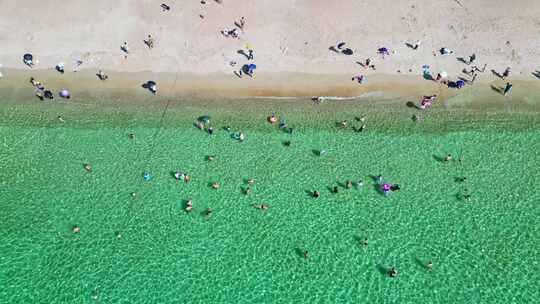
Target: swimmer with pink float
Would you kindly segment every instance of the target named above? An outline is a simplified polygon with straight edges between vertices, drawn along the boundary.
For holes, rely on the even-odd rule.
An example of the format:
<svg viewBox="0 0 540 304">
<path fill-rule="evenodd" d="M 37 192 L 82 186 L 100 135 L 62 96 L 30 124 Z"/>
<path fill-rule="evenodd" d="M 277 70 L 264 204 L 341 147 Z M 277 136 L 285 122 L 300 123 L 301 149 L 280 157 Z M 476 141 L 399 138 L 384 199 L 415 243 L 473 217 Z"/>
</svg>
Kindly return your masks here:
<svg viewBox="0 0 540 304">
<path fill-rule="evenodd" d="M 400 190 L 400 186 L 399 184 L 383 183 L 382 178 L 382 176 L 378 176 L 377 179 L 377 181 L 383 194 L 386 196 L 390 195 L 393 192 L 398 191 Z"/>
</svg>

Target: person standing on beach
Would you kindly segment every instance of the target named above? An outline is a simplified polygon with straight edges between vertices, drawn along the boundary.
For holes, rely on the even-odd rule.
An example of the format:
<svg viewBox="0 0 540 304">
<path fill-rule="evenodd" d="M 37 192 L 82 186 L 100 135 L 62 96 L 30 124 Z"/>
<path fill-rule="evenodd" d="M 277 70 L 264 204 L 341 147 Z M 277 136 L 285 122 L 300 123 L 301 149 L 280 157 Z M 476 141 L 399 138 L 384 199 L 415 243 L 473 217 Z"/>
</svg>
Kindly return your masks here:
<svg viewBox="0 0 540 304">
<path fill-rule="evenodd" d="M 417 50 L 418 48 L 421 44 L 421 40 L 417 40 L 413 46 L 413 48 L 412 46 L 413 50 Z"/>
<path fill-rule="evenodd" d="M 507 96 L 508 92 L 509 94 L 513 86 L 511 83 L 507 82 L 505 87 L 503 91 L 503 95 L 506 96 Z"/>
</svg>

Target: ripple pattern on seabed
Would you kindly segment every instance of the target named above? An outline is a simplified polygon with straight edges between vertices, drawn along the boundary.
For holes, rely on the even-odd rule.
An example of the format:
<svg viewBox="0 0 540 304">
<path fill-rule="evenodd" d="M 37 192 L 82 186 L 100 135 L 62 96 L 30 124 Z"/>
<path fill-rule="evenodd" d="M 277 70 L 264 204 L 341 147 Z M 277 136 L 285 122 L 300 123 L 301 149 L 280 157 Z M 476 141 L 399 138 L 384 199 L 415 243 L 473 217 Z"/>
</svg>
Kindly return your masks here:
<svg viewBox="0 0 540 304">
<path fill-rule="evenodd" d="M 369 129 L 365 132 L 296 126 L 292 135 L 277 131 L 273 126 L 256 127 L 258 117 L 226 122 L 244 126 L 247 137 L 244 143 L 233 140 L 214 119 L 216 132 L 212 137 L 181 121 L 173 112 L 167 116 L 160 132 L 131 115 L 118 113 L 127 121 L 122 127 L 72 127 L 55 122 L 45 128 L 2 125 L 0 132 L 3 148 L 0 158 L 1 241 L 8 249 L 0 261 L 3 298 L 10 302 L 171 302 L 180 298 L 193 303 L 348 302 L 446 302 L 526 303 L 537 297 L 538 265 L 538 196 L 540 131 L 508 132 L 481 130 L 439 134 L 418 132 L 403 134 L 379 132 Z M 370 174 L 401 185 L 402 190 L 386 198 L 379 193 Z M 170 172 L 178 169 L 193 175 L 190 184 L 175 181 Z M 311 118 L 329 124 L 347 115 L 336 113 L 326 116 Z M 364 179 L 365 186 L 346 190 L 342 185 L 348 180 Z M 248 178 L 256 179 L 252 194 L 243 195 L 241 189 Z M 401 272 L 397 279 L 389 279 L 384 272 L 393 265 Z M 194 212 L 187 214 L 182 210 L 186 199 L 193 199 Z M 269 203 L 272 207 L 265 211 L 252 208 L 252 204 Z M 151 171 L 155 179 L 144 183 L 141 172 Z M 451 152 L 456 160 L 446 163 L 438 159 Z M 466 189 L 472 194 L 470 202 L 459 199 Z M 217 180 L 223 186 L 216 191 L 208 185 Z M 315 200 L 308 193 L 318 189 L 322 196 Z M 424 264 L 432 259 L 434 271 L 428 272 Z M 92 172 L 83 171 L 83 163 L 92 163 Z M 464 184 L 454 181 L 459 175 L 468 177 Z M 210 218 L 203 215 L 208 207 L 215 210 Z M 313 150 L 326 149 L 328 154 L 317 156 Z M 73 224 L 81 227 L 81 233 L 71 233 Z M 215 162 L 204 160 L 207 155 L 217 155 Z M 328 189 L 341 184 L 337 195 Z M 309 250 L 309 259 L 302 258 L 302 250 Z M 367 248 L 360 244 L 364 238 L 370 239 Z M 286 116 L 293 123 L 298 112 Z M 44 113 L 29 115 L 40 120 Z M 135 139 L 127 139 L 127 133 L 135 133 Z M 290 139 L 290 148 L 281 144 Z"/>
</svg>

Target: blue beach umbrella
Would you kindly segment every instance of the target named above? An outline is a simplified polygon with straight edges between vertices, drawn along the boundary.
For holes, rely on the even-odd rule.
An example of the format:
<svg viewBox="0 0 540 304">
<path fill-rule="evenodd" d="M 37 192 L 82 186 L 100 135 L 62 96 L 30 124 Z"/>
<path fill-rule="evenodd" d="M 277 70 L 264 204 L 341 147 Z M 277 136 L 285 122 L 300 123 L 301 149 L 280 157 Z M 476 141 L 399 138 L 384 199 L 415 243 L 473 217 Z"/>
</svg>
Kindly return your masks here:
<svg viewBox="0 0 540 304">
<path fill-rule="evenodd" d="M 249 64 L 248 67 L 249 70 L 254 70 L 258 67 L 254 64 Z"/>
<path fill-rule="evenodd" d="M 465 82 L 462 80 L 458 80 L 456 83 L 456 87 L 459 89 L 463 88 L 465 86 Z"/>
</svg>

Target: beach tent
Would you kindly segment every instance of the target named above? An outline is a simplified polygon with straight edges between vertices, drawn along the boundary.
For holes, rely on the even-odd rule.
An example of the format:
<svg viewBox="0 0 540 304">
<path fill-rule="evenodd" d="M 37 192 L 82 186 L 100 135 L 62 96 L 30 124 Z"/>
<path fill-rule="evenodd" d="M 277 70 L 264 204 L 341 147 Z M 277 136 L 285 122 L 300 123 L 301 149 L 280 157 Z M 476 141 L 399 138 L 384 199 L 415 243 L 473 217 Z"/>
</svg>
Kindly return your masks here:
<svg viewBox="0 0 540 304">
<path fill-rule="evenodd" d="M 59 96 L 64 98 L 69 99 L 70 97 L 70 93 L 67 89 L 63 89 L 59 92 Z"/>
</svg>

